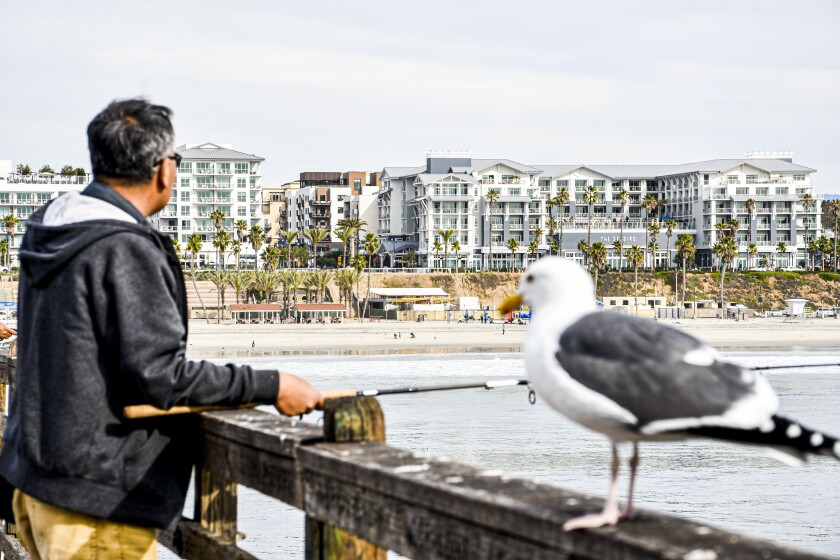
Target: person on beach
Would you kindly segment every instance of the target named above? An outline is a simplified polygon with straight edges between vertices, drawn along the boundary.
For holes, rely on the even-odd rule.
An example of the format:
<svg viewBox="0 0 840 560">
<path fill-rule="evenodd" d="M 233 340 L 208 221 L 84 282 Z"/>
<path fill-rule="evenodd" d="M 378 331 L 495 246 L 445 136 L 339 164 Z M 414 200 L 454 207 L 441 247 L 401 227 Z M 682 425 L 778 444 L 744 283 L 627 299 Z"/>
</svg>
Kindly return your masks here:
<svg viewBox="0 0 840 560">
<path fill-rule="evenodd" d="M 13 487 L 11 504 L 20 539 L 34 559 L 99 558 L 152 559 L 157 557 L 156 529 L 173 529 L 180 517 L 190 478 L 195 438 L 188 430 L 190 422 L 178 417 L 127 421 L 121 412 L 126 405 L 149 404 L 165 409 L 175 405 L 236 405 L 246 403 L 271 403 L 286 416 L 306 413 L 322 406 L 322 397 L 308 382 L 289 373 L 186 360 L 187 302 L 182 270 L 170 237 L 154 230 L 145 219 L 165 207 L 171 196 L 180 157 L 175 151 L 170 109 L 139 99 L 112 102 L 88 125 L 87 134 L 94 179 L 83 191 L 66 193 L 31 215 L 21 248 L 18 357 L 16 387 L 0 454 L 0 476 Z"/>
</svg>

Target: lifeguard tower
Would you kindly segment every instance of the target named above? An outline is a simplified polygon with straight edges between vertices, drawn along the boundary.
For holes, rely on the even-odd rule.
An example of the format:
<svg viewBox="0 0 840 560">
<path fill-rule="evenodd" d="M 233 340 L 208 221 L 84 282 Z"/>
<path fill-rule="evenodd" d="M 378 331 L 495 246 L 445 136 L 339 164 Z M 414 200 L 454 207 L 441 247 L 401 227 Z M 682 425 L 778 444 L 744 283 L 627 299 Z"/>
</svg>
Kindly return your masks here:
<svg viewBox="0 0 840 560">
<path fill-rule="evenodd" d="M 805 305 L 810 300 L 804 299 L 796 298 L 794 299 L 790 299 L 784 300 L 787 305 L 785 313 L 786 317 L 785 322 L 798 318 L 805 319 Z"/>
</svg>

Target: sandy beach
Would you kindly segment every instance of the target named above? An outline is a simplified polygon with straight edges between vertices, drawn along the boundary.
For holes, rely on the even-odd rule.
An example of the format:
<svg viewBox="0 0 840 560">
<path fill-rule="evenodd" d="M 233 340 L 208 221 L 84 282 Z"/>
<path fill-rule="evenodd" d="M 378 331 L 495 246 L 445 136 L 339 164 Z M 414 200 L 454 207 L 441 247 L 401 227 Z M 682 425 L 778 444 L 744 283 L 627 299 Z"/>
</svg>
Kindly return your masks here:
<svg viewBox="0 0 840 560">
<path fill-rule="evenodd" d="M 314 325 L 258 325 L 208 324 L 203 321 L 191 321 L 187 355 L 192 358 L 295 354 L 341 353 L 352 354 L 409 353 L 435 353 L 477 351 L 517 351 L 522 343 L 528 325 L 495 324 L 430 322 L 419 323 L 399 322 L 365 322 L 347 321 L 342 324 Z M 840 321 L 832 318 L 799 320 L 786 322 L 780 318 L 742 320 L 698 319 L 668 320 L 663 322 L 685 331 L 719 349 L 800 348 L 840 348 Z"/>
</svg>

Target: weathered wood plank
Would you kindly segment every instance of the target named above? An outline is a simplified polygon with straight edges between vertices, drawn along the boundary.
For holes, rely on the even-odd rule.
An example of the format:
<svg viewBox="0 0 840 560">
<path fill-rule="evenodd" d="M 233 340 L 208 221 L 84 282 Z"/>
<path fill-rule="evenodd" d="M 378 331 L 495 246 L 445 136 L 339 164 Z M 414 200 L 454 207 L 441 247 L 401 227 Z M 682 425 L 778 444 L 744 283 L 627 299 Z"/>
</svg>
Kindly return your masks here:
<svg viewBox="0 0 840 560">
<path fill-rule="evenodd" d="M 158 533 L 158 542 L 182 558 L 201 560 L 258 560 L 254 556 L 237 548 L 234 544 L 220 543 L 215 536 L 200 525 L 184 517 L 174 533 L 162 532 Z"/>
<path fill-rule="evenodd" d="M 820 556 L 723 531 L 674 517 L 642 511 L 634 521 L 599 530 L 565 533 L 561 525 L 571 517 L 600 509 L 602 501 L 548 485 L 442 460 L 425 457 L 409 452 L 371 443 L 337 445 L 324 443 L 301 449 L 298 454 L 303 476 L 305 509 L 309 515 L 340 526 L 373 542 L 410 557 L 461 558 L 462 549 L 453 543 L 467 542 L 488 554 L 470 554 L 469 558 L 540 558 L 544 549 L 557 557 L 643 559 L 683 558 L 697 551 L 713 551 L 717 558 L 767 559 L 816 559 Z M 525 556 L 517 552 L 520 547 L 530 552 Z"/>
<path fill-rule="evenodd" d="M 317 426 L 263 411 L 253 410 L 210 411 L 199 415 L 199 424 L 202 430 L 254 448 L 293 458 L 296 448 L 301 444 L 323 440 L 323 429 Z"/>
<path fill-rule="evenodd" d="M 372 397 L 335 399 L 326 401 L 324 408 L 324 436 L 327 442 L 375 442 L 384 443 L 385 437 L 384 415 L 378 401 Z M 308 541 L 306 547 L 306 560 L 312 560 L 385 560 L 388 551 L 333 524 L 323 523 L 308 515 L 306 521 L 306 534 Z"/>
<path fill-rule="evenodd" d="M 194 509 L 200 525 L 216 538 L 220 543 L 229 544 L 235 544 L 237 531 L 237 501 L 238 495 L 237 484 L 229 479 L 202 466 L 198 466 L 196 470 L 195 499 Z"/>
</svg>

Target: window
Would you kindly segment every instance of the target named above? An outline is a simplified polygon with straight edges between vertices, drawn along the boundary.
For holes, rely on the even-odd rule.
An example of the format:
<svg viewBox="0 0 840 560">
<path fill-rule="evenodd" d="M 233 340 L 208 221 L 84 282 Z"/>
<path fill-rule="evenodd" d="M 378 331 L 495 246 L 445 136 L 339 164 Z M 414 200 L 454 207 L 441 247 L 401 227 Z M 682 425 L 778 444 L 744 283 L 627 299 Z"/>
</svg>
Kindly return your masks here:
<svg viewBox="0 0 840 560">
<path fill-rule="evenodd" d="M 748 195 L 749 193 L 749 187 L 736 187 L 736 194 L 739 195 Z"/>
<path fill-rule="evenodd" d="M 246 202 L 247 198 L 247 193 L 243 192 L 238 192 L 237 195 L 237 202 L 242 203 Z"/>
<path fill-rule="evenodd" d="M 247 187 L 247 183 L 246 178 L 242 177 L 238 177 L 237 180 L 237 188 L 242 189 L 243 189 Z"/>
<path fill-rule="evenodd" d="M 788 195 L 789 191 L 788 187 L 776 187 L 775 192 L 776 195 Z"/>
<path fill-rule="evenodd" d="M 803 175 L 794 175 L 793 178 L 794 181 L 805 181 L 805 176 Z"/>
<path fill-rule="evenodd" d="M 240 217 L 246 217 L 247 215 L 247 208 L 243 207 L 238 207 L 237 210 L 237 216 Z"/>
<path fill-rule="evenodd" d="M 501 177 L 501 183 L 504 184 L 518 184 L 519 182 L 519 177 L 514 175 L 504 175 L 504 173 Z"/>
<path fill-rule="evenodd" d="M 179 166 L 178 168 L 178 172 L 181 173 L 185 173 L 187 174 L 192 173 L 192 162 L 190 162 L 182 161 Z"/>
<path fill-rule="evenodd" d="M 206 174 L 211 172 L 211 164 L 208 162 L 196 162 L 196 173 L 200 173 Z"/>
<path fill-rule="evenodd" d="M 238 174 L 248 174 L 249 172 L 249 164 L 247 163 L 235 163 L 235 173 Z"/>
<path fill-rule="evenodd" d="M 769 194 L 769 188 L 767 187 L 757 187 L 756 190 L 756 195 L 761 196 L 765 196 Z"/>
<path fill-rule="evenodd" d="M 538 184 L 539 187 L 549 187 L 550 185 L 550 180 L 548 179 L 539 179 Z"/>
<path fill-rule="evenodd" d="M 575 186 L 576 188 L 581 187 L 586 187 L 587 185 L 587 180 L 575 180 Z"/>
<path fill-rule="evenodd" d="M 593 184 L 595 187 L 604 187 L 605 185 L 605 181 L 603 180 L 595 180 L 594 179 Z"/>
<path fill-rule="evenodd" d="M 191 229 L 191 221 L 189 220 L 181 220 L 181 229 L 187 229 L 187 230 Z"/>
<path fill-rule="evenodd" d="M 758 182 L 758 175 L 746 175 L 746 183 L 749 184 L 754 184 Z"/>
<path fill-rule="evenodd" d="M 494 182 L 494 175 L 482 175 L 482 177 L 481 182 L 485 184 L 493 184 Z"/>
<path fill-rule="evenodd" d="M 634 188 L 634 187 L 638 189 L 641 185 L 641 182 L 638 180 L 629 180 L 629 187 Z"/>
<path fill-rule="evenodd" d="M 611 184 L 612 187 L 621 187 L 623 183 L 623 181 L 619 180 L 613 180 Z"/>
<path fill-rule="evenodd" d="M 520 196 L 521 194 L 521 189 L 519 188 L 508 188 L 508 195 L 511 196 Z"/>
<path fill-rule="evenodd" d="M 256 177 L 250 177 L 250 187 L 252 188 L 256 188 Z"/>
<path fill-rule="evenodd" d="M 230 174 L 230 171 L 231 167 L 229 162 L 225 162 L 223 163 L 218 163 L 217 166 L 217 173 L 222 174 Z"/>
<path fill-rule="evenodd" d="M 732 184 L 739 183 L 739 180 L 738 175 L 727 175 L 726 177 L 726 181 L 728 184 Z"/>
<path fill-rule="evenodd" d="M 181 206 L 181 216 L 190 216 L 190 206 L 188 205 L 185 205 Z"/>
<path fill-rule="evenodd" d="M 361 185 L 361 179 L 354 179 L 354 183 L 353 186 L 355 190 L 356 190 L 360 189 Z"/>
<path fill-rule="evenodd" d="M 180 185 L 182 189 L 186 189 L 189 188 L 190 184 L 190 178 L 188 177 L 181 177 L 180 180 Z"/>
<path fill-rule="evenodd" d="M 191 192 L 182 190 L 180 194 L 180 200 L 183 202 L 189 202 L 190 200 L 190 193 Z"/>
<path fill-rule="evenodd" d="M 556 186 L 559 187 L 568 187 L 568 180 L 557 180 L 556 182 Z"/>
<path fill-rule="evenodd" d="M 703 177 L 703 184 L 705 185 L 709 185 L 709 174 L 704 174 Z"/>
</svg>

